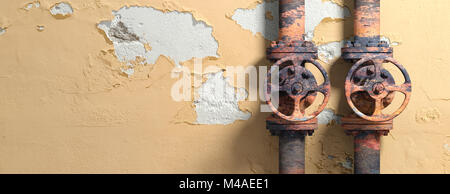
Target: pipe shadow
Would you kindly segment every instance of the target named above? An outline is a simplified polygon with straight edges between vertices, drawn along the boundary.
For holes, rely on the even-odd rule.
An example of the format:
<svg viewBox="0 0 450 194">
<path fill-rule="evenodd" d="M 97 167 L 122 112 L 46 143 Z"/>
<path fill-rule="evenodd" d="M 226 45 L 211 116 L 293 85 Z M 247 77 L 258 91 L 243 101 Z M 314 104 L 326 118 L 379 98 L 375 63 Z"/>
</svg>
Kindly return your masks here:
<svg viewBox="0 0 450 194">
<path fill-rule="evenodd" d="M 320 125 L 319 130 L 315 132 L 314 136 L 310 137 L 307 141 L 312 139 L 312 143 L 309 149 L 307 149 L 307 154 L 312 155 L 310 160 L 314 161 L 316 166 L 308 165 L 309 169 L 315 169 L 317 173 L 340 174 L 349 174 L 353 173 L 353 137 L 346 135 L 344 130 L 340 125 L 340 119 L 327 125 Z M 345 116 L 353 112 L 352 111 L 347 104 L 345 93 L 345 79 L 352 65 L 340 58 L 329 64 L 329 70 L 328 74 L 330 79 L 332 90 L 332 97 L 337 104 L 335 104 L 336 108 L 334 111 L 338 118 Z M 353 38 L 353 14 L 351 14 L 351 17 L 344 18 L 342 25 L 343 35 L 342 40 L 348 40 Z M 345 5 L 349 10 L 352 13 L 354 9 L 353 4 L 353 0 L 348 0 Z"/>
<path fill-rule="evenodd" d="M 245 126 L 241 128 L 234 138 L 231 148 L 234 154 L 231 156 L 232 162 L 229 167 L 232 172 L 244 172 L 260 174 L 274 174 L 278 173 L 278 137 L 272 136 L 266 128 L 266 118 L 273 113 L 269 113 L 261 112 L 260 105 L 265 104 L 261 99 L 260 91 L 262 88 L 258 82 L 258 102 L 251 102 L 253 106 L 257 106 L 252 113 L 251 118 L 247 121 L 245 121 Z M 259 72 L 260 67 L 261 68 L 265 66 L 268 70 L 272 64 L 266 57 L 266 49 L 269 48 L 271 41 L 266 39 L 262 39 L 263 43 L 265 46 L 256 52 L 264 53 L 263 58 L 257 59 L 254 63 L 248 65 L 255 67 L 258 71 L 258 80 L 262 76 Z M 266 20 L 279 21 L 279 6 L 277 0 L 267 0 L 264 6 Z M 278 37 L 279 23 L 277 22 L 273 25 L 264 25 L 264 32 L 262 33 L 274 38 Z M 251 91 L 250 85 L 246 91 Z"/>
<path fill-rule="evenodd" d="M 231 173 L 240 173 L 273 174 L 278 173 L 278 137 L 272 136 L 266 128 L 266 118 L 272 113 L 265 113 L 261 112 L 259 106 L 266 103 L 260 101 L 250 103 L 257 103 L 258 108 L 254 108 L 250 119 L 246 121 L 244 126 L 240 128 L 234 137 L 230 149 L 232 154 L 228 157 L 231 162 L 224 164 L 227 171 Z M 351 136 L 347 136 L 340 126 L 338 121 L 327 125 L 319 125 L 319 129 L 315 132 L 313 136 L 306 138 L 306 148 L 305 169 L 307 174 L 319 173 L 320 174 L 347 174 L 353 172 L 353 140 Z M 329 65 L 329 70 L 328 74 L 330 78 L 332 89 L 332 98 L 339 99 L 335 113 L 340 116 L 346 115 L 351 112 L 347 105 L 344 90 L 344 86 L 345 78 L 351 66 L 342 59 L 339 59 Z M 264 66 L 270 67 L 272 63 L 264 57 L 249 65 L 258 68 Z M 343 29 L 345 34 L 353 34 L 353 26 L 346 23 Z M 263 39 L 265 47 L 257 52 L 265 53 L 271 42 Z M 269 33 L 278 32 L 278 28 L 269 28 L 269 26 L 265 26 L 265 31 Z M 352 21 L 352 18 L 346 18 L 345 22 Z M 279 13 L 272 13 L 272 16 L 277 16 Z M 264 8 L 268 11 L 272 8 Z M 352 13 L 353 8 L 349 8 Z M 278 17 L 273 17 L 273 19 L 278 19 Z"/>
</svg>

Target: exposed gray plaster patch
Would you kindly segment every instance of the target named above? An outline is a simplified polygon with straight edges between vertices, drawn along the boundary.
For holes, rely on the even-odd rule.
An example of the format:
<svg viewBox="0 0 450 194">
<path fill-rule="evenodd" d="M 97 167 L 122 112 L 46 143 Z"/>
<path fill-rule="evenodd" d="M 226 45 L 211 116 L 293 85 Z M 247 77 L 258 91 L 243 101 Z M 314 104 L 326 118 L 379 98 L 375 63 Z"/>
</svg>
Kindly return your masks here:
<svg viewBox="0 0 450 194">
<path fill-rule="evenodd" d="M 36 29 L 41 32 L 45 30 L 45 26 L 38 25 L 37 27 L 36 25 Z"/>
<path fill-rule="evenodd" d="M 34 8 L 39 8 L 40 6 L 40 2 L 38 1 L 34 1 L 36 2 L 29 3 L 26 5 L 25 5 L 24 9 L 28 11 Z"/>
<path fill-rule="evenodd" d="M 380 37 L 381 41 L 385 41 L 391 46 L 396 46 L 400 45 L 400 42 L 392 41 L 388 38 L 383 36 Z"/>
<path fill-rule="evenodd" d="M 61 2 L 62 3 L 55 4 L 50 10 L 51 14 L 55 16 L 59 15 L 62 16 L 68 16 L 73 14 L 73 9 L 69 3 Z"/>
<path fill-rule="evenodd" d="M 126 62 L 135 61 L 137 56 L 146 59 L 143 63 L 154 64 L 159 56 L 163 55 L 171 58 L 179 68 L 180 63 L 194 58 L 218 57 L 218 43 L 212 35 L 213 28 L 202 21 L 196 20 L 191 13 L 177 12 L 179 11 L 163 12 L 150 7 L 138 7 L 134 6 L 130 7 L 126 6 L 117 11 L 113 11 L 114 19 L 111 21 L 103 21 L 98 24 L 98 28 L 104 31 L 108 38 L 113 42 L 116 55 L 121 62 Z M 145 44 L 151 45 L 152 50 L 148 51 L 145 48 Z"/>
<path fill-rule="evenodd" d="M 132 76 L 134 73 L 134 69 L 132 68 L 121 68 L 121 71 L 127 75 L 128 76 Z"/>
<path fill-rule="evenodd" d="M 266 39 L 271 40 L 276 40 L 278 37 L 279 15 L 279 6 L 278 0 L 274 2 L 264 2 L 258 5 L 253 9 L 236 9 L 234 13 L 231 18 L 244 29 L 249 30 L 255 35 L 260 32 Z M 274 18 L 267 18 L 266 15 L 268 11 Z"/>
<path fill-rule="evenodd" d="M 344 45 L 344 41 L 339 41 L 341 42 L 333 42 L 321 45 L 318 46 L 318 50 L 319 58 L 323 61 L 328 63 L 332 60 L 339 58 L 341 55 L 341 49 Z"/>
<path fill-rule="evenodd" d="M 340 123 L 340 117 L 336 115 L 334 111 L 331 109 L 324 109 L 317 117 L 319 125 L 320 124 L 329 124 L 333 121 L 338 124 Z"/>
<path fill-rule="evenodd" d="M 215 73 L 207 74 L 207 81 L 203 83 L 200 87 L 195 90 L 196 97 L 194 103 L 197 116 L 197 124 L 220 124 L 225 125 L 230 124 L 238 120 L 247 120 L 251 117 L 251 113 L 242 111 L 239 109 L 238 102 L 244 100 L 248 95 L 244 88 L 239 88 L 237 93 L 236 89 L 229 84 L 228 79 L 223 76 L 223 71 Z"/>
<path fill-rule="evenodd" d="M 254 34 L 261 33 L 266 39 L 273 40 L 277 40 L 278 36 L 279 12 L 279 1 L 274 1 L 272 2 L 264 2 L 258 5 L 253 9 L 236 9 L 232 17 L 231 18 L 244 29 L 249 30 Z M 351 16 L 349 9 L 329 1 L 315 0 L 306 0 L 305 3 L 305 40 L 312 40 L 314 34 L 314 30 L 324 18 L 343 18 Z M 266 12 L 270 12 L 274 19 L 267 18 L 266 16 Z"/>
<path fill-rule="evenodd" d="M 6 28 L 4 28 L 0 27 L 0 35 L 4 35 L 2 34 L 6 33 Z"/>
<path fill-rule="evenodd" d="M 305 23 L 305 33 L 307 34 L 306 39 L 311 41 L 314 36 L 314 30 L 320 23 L 324 18 L 343 18 L 351 16 L 349 9 L 341 6 L 335 3 L 330 1 L 316 0 L 305 0 L 305 16 L 306 14 Z"/>
</svg>

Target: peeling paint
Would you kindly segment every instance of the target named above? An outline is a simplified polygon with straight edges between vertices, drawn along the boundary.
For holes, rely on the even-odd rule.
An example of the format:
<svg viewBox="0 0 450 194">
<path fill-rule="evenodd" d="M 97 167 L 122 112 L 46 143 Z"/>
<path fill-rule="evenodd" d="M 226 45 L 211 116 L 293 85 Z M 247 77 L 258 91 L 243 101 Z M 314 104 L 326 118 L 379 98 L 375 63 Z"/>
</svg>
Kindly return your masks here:
<svg viewBox="0 0 450 194">
<path fill-rule="evenodd" d="M 143 55 L 162 47 L 143 39 L 143 35 L 129 25 L 135 17 L 128 17 L 127 21 L 121 20 L 130 34 L 121 34 L 120 27 L 115 33 L 120 40 L 110 41 L 106 34 L 94 26 L 105 20 L 115 20 L 111 10 L 117 11 L 124 6 L 149 6 L 168 14 L 176 10 L 206 23 L 220 46 L 218 52 L 221 56 L 216 60 L 203 59 L 204 66 L 263 66 L 271 64 L 265 58 L 265 50 L 268 42 L 263 35 L 256 35 L 237 24 L 231 17 L 237 8 L 253 9 L 264 0 L 238 1 L 191 1 L 179 0 L 145 1 L 74 0 L 40 1 L 40 7 L 26 10 L 26 5 L 39 0 L 2 0 L 0 6 L 0 40 L 3 46 L 0 52 L 3 66 L 0 75 L 0 140 L 0 173 L 143 173 L 278 173 L 278 140 L 265 130 L 265 119 L 269 113 L 260 113 L 260 101 L 250 101 L 251 91 L 246 101 L 230 102 L 234 107 L 219 109 L 224 113 L 243 114 L 238 111 L 252 113 L 248 120 L 236 120 L 231 125 L 197 125 L 197 115 L 195 103 L 191 101 L 176 102 L 171 99 L 170 90 L 175 80 L 170 77 L 175 61 L 163 55 L 158 58 L 157 65 L 148 65 L 145 58 L 120 61 L 115 54 L 114 42 L 128 44 L 135 42 L 146 51 Z M 381 173 L 450 173 L 450 118 L 450 91 L 446 89 L 450 82 L 449 67 L 450 24 L 449 0 L 434 1 L 415 1 L 411 4 L 404 1 L 383 1 L 381 18 L 382 24 L 382 36 L 388 37 L 392 47 L 401 44 L 394 51 L 395 57 L 406 67 L 417 86 L 410 104 L 403 114 L 396 119 L 394 129 L 387 137 L 382 137 Z M 346 135 L 338 125 L 328 126 L 321 124 L 315 134 L 307 140 L 306 168 L 308 174 L 325 173 L 352 174 L 353 137 Z M 338 18 L 329 23 L 325 17 L 314 30 L 314 42 L 319 46 L 335 42 L 331 47 L 337 48 L 337 43 L 352 36 L 352 18 Z M 343 91 L 340 84 L 351 64 L 332 60 L 327 64 L 323 63 L 335 84 L 333 96 L 327 107 L 339 114 L 350 111 L 340 97 Z M 182 36 L 192 28 L 192 21 L 188 21 L 189 28 L 176 27 L 179 23 L 144 16 L 142 21 L 158 20 L 162 24 L 153 26 L 162 36 Z M 49 12 L 52 6 L 63 1 L 71 4 L 75 14 L 61 21 Z M 207 80 L 208 73 L 215 73 L 219 70 L 195 71 L 191 76 L 204 76 L 192 90 L 199 89 Z M 353 9 L 353 0 L 314 0 L 318 2 L 332 1 Z M 179 42 L 164 46 L 171 54 L 184 51 L 177 51 Z M 278 10 L 273 13 L 261 13 L 261 17 L 276 21 Z M 196 60 L 179 62 L 192 70 Z M 37 25 L 46 26 L 43 32 L 37 32 Z M 337 58 L 328 48 L 321 51 Z M 173 17 L 182 17 L 177 13 L 172 13 Z M 229 85 L 236 88 L 235 80 Z M 163 51 L 157 50 L 155 54 L 161 55 Z M 156 29 L 162 26 L 170 30 Z"/>
<path fill-rule="evenodd" d="M 318 0 L 305 0 L 305 16 L 306 14 L 305 23 L 305 31 L 306 35 L 305 40 L 311 40 L 314 36 L 314 32 L 315 28 L 319 25 L 322 20 L 326 18 L 343 18 L 351 16 L 350 10 L 335 3 L 334 2 Z"/>
<path fill-rule="evenodd" d="M 335 111 L 331 109 L 324 109 L 317 117 L 319 125 L 320 124 L 327 124 L 325 125 L 334 124 L 339 124 L 340 122 L 341 117 L 335 114 Z"/>
<path fill-rule="evenodd" d="M 34 8 L 38 8 L 40 7 L 40 3 L 39 1 L 36 1 L 26 4 L 24 8 L 22 8 L 28 11 Z"/>
<path fill-rule="evenodd" d="M 36 28 L 39 32 L 41 32 L 45 30 L 45 26 L 37 25 Z"/>
<path fill-rule="evenodd" d="M 383 36 L 381 36 L 380 39 L 381 41 L 385 41 L 387 42 L 389 46 L 397 46 L 401 44 L 401 42 L 395 41 L 391 41 L 391 39 L 387 37 Z"/>
<path fill-rule="evenodd" d="M 208 26 L 205 22 L 196 20 L 191 13 L 177 12 L 179 11 L 163 12 L 150 7 L 126 7 L 126 6 L 117 11 L 113 11 L 114 19 L 111 21 L 103 21 L 98 24 L 98 28 L 104 31 L 106 35 L 113 43 L 116 57 L 122 62 L 128 62 L 135 61 L 137 57 L 146 59 L 141 63 L 154 64 L 159 56 L 163 55 L 173 60 L 178 67 L 181 67 L 180 63 L 195 58 L 218 57 L 218 43 L 212 34 L 213 30 L 211 26 Z"/>
<path fill-rule="evenodd" d="M 235 88 L 230 85 L 228 78 L 223 76 L 223 71 L 219 71 L 221 72 L 207 74 L 207 81 L 202 84 L 202 86 L 195 90 L 196 96 L 194 103 L 197 116 L 197 124 L 220 124 L 225 125 L 230 124 L 238 120 L 247 120 L 251 117 L 251 113 L 242 111 L 239 109 L 238 102 L 244 100 L 248 95 L 244 88 L 239 88 L 237 93 Z"/>
<path fill-rule="evenodd" d="M 273 40 L 277 40 L 278 36 L 279 1 L 274 1 L 272 2 L 263 2 L 257 5 L 256 8 L 250 9 L 236 9 L 231 18 L 244 29 L 249 30 L 254 34 L 261 33 L 266 39 Z M 324 18 L 343 18 L 351 16 L 349 9 L 341 6 L 333 2 L 318 0 L 306 0 L 305 3 L 305 40 L 311 40 L 314 36 L 314 30 Z M 270 13 L 272 17 L 267 17 L 268 13 Z"/>
<path fill-rule="evenodd" d="M 0 27 L 0 35 L 4 35 L 2 34 L 6 33 L 6 28 L 4 28 Z"/>
<path fill-rule="evenodd" d="M 314 33 L 317 26 L 325 19 L 327 19 L 331 21 L 335 21 L 335 19 L 343 19 L 351 16 L 350 10 L 347 8 L 330 1 L 312 0 L 307 0 L 305 7 L 306 16 L 305 21 L 305 31 L 306 35 L 304 39 L 312 41 L 314 37 Z M 318 45 L 318 51 L 319 57 L 323 62 L 329 63 L 337 59 L 341 56 L 341 50 L 344 45 L 344 41 L 336 41 Z"/>
<path fill-rule="evenodd" d="M 132 68 L 128 68 L 124 69 L 126 68 L 121 68 L 121 71 L 127 75 L 128 77 L 133 75 L 134 73 L 134 69 Z"/>
<path fill-rule="evenodd" d="M 341 50 L 344 45 L 344 41 L 339 41 L 341 42 L 333 42 L 321 45 L 318 46 L 318 50 L 319 58 L 323 61 L 328 63 L 333 60 L 336 59 L 337 59 L 342 55 Z"/>
<path fill-rule="evenodd" d="M 73 14 L 73 9 L 71 5 L 68 3 L 62 2 L 57 4 L 56 4 L 50 9 L 50 13 L 54 16 L 65 17 L 67 17 Z"/>
<path fill-rule="evenodd" d="M 416 114 L 416 122 L 421 123 L 438 122 L 439 122 L 441 114 L 440 111 L 436 108 L 426 108 L 419 110 Z"/>
<path fill-rule="evenodd" d="M 259 33 L 269 40 L 277 40 L 278 36 L 279 16 L 279 4 L 278 0 L 273 2 L 264 2 L 258 5 L 253 9 L 236 9 L 234 13 L 231 18 L 233 20 L 238 24 L 244 29 L 249 30 L 255 35 Z"/>
</svg>

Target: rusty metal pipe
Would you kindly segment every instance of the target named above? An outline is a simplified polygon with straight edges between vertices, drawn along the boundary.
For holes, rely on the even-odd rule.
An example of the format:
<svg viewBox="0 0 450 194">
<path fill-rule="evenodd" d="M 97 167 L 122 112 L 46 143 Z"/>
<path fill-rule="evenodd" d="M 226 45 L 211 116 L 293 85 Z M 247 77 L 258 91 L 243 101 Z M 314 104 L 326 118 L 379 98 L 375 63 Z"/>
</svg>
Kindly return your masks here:
<svg viewBox="0 0 450 194">
<path fill-rule="evenodd" d="M 305 174 L 305 135 L 298 132 L 287 131 L 280 134 L 279 139 L 279 174 Z"/>
<path fill-rule="evenodd" d="M 380 0 L 355 0 L 354 23 L 355 41 L 360 41 L 364 45 L 370 42 L 377 43 L 380 39 Z"/>
<path fill-rule="evenodd" d="M 279 3 L 280 25 L 279 26 L 279 40 L 290 41 L 299 41 L 303 40 L 303 35 L 305 32 L 305 0 L 280 0 Z"/>
<path fill-rule="evenodd" d="M 265 95 L 267 103 L 273 112 L 266 120 L 266 126 L 273 136 L 279 136 L 279 174 L 305 174 L 305 136 L 311 136 L 318 127 L 316 116 L 325 108 L 329 98 L 331 85 L 327 74 L 325 70 L 317 61 L 317 48 L 312 42 L 304 41 L 303 37 L 305 30 L 305 0 L 279 0 L 280 13 L 279 40 L 273 41 L 267 51 L 267 58 L 274 62 L 273 67 L 280 67 L 279 78 L 283 80 L 279 86 L 273 88 L 283 88 L 282 90 L 278 89 L 280 96 L 280 100 L 279 107 L 275 107 L 272 103 L 270 97 L 272 93 L 272 83 L 267 82 L 272 79 L 272 73 L 269 69 L 266 80 L 267 85 Z M 303 64 L 307 62 L 311 63 L 320 70 L 325 80 L 323 84 L 318 86 L 313 74 Z M 305 110 L 315 101 L 316 91 L 325 95 L 322 103 L 316 111 L 309 115 L 305 114 Z M 289 70 L 293 71 L 297 74 L 293 80 L 289 74 Z M 320 87 L 320 91 L 312 90 Z"/>
<path fill-rule="evenodd" d="M 366 132 L 361 132 L 357 134 L 354 138 L 354 174 L 380 174 L 380 134 L 374 131 L 368 131 Z"/>
<path fill-rule="evenodd" d="M 388 45 L 386 41 L 380 41 L 380 0 L 355 0 L 355 15 L 354 25 L 355 41 L 348 41 L 342 51 L 342 57 L 346 60 L 354 63 L 352 67 L 347 75 L 345 83 L 345 94 L 347 102 L 354 113 L 353 113 L 342 119 L 342 127 L 350 134 L 354 136 L 354 170 L 355 174 L 380 174 L 380 137 L 388 135 L 389 131 L 393 129 L 393 119 L 399 115 L 406 107 L 410 100 L 412 88 L 411 80 L 407 71 L 400 63 L 393 58 L 393 48 Z M 391 104 L 395 92 L 403 93 L 405 96 L 401 106 L 394 112 L 390 114 L 383 113 L 384 109 Z M 395 83 L 394 79 L 388 69 L 383 68 L 383 63 L 390 63 L 396 66 L 402 73 L 405 79 L 405 83 Z"/>
<path fill-rule="evenodd" d="M 287 130 L 279 132 L 279 174 L 305 174 L 305 132 Z M 280 21 L 279 28 L 279 41 L 284 43 L 299 42 L 303 41 L 303 36 L 305 32 L 305 0 L 279 0 L 279 7 Z M 285 55 L 288 53 L 284 53 L 281 55 Z M 299 45 L 291 45 L 294 46 L 301 46 Z"/>
</svg>

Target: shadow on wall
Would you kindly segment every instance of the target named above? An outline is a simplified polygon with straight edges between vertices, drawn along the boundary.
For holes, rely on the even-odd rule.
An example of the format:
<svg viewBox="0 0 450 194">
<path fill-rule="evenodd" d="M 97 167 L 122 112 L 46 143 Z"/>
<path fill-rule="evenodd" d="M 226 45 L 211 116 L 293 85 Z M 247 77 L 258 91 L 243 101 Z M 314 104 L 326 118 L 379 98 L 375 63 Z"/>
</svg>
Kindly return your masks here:
<svg viewBox="0 0 450 194">
<path fill-rule="evenodd" d="M 319 130 L 315 132 L 315 134 L 307 140 L 307 158 L 311 157 L 311 160 L 306 160 L 314 163 L 312 164 L 306 164 L 306 173 L 329 173 L 348 174 L 353 173 L 353 137 L 346 135 L 339 123 L 334 123 L 333 125 L 319 126 Z M 328 64 L 329 65 L 328 72 L 332 88 L 331 98 L 337 99 L 335 114 L 339 115 L 339 117 L 346 116 L 352 112 L 347 104 L 344 89 L 345 91 L 344 85 L 347 74 L 351 67 L 351 65 L 339 57 L 338 59 Z M 353 15 L 350 14 L 352 17 L 345 18 L 340 27 L 343 31 L 340 38 L 341 40 L 345 40 L 347 35 L 351 35 L 353 37 Z M 314 169 L 313 165 L 317 168 L 312 172 L 307 169 Z M 313 146 L 309 146 L 308 140 L 313 143 Z M 350 12 L 353 13 L 353 7 L 349 7 Z"/>
<path fill-rule="evenodd" d="M 270 132 L 266 128 L 265 120 L 271 113 L 261 113 L 258 106 L 257 111 L 252 113 L 252 117 L 246 123 L 245 127 L 241 128 L 233 141 L 231 149 L 232 155 L 229 156 L 231 162 L 229 172 L 237 172 L 248 171 L 248 173 L 278 173 L 278 137 L 271 136 Z M 338 123 L 332 123 L 327 125 L 319 125 L 319 128 L 312 137 L 308 137 L 306 141 L 306 173 L 314 174 L 319 173 L 334 173 L 339 174 L 352 173 L 353 169 L 353 142 L 352 137 L 346 135 Z M 337 110 L 334 111 L 340 115 L 345 115 L 350 112 L 345 99 L 344 92 L 344 80 L 350 66 L 340 59 L 328 65 L 332 68 L 327 68 L 332 85 L 332 98 L 339 98 Z M 265 58 L 261 58 L 252 66 L 258 67 L 272 64 Z M 269 34 L 274 31 L 279 30 L 266 25 L 264 34 Z M 270 41 L 264 40 L 265 48 L 261 48 L 259 52 L 266 54 L 266 48 L 270 45 Z M 348 29 L 343 26 L 344 34 L 352 33 L 354 29 Z M 344 21 L 352 21 L 350 17 Z M 270 10 L 267 6 L 265 10 Z M 346 38 L 342 36 L 342 41 Z M 262 104 L 266 102 L 258 102 Z"/>
</svg>

